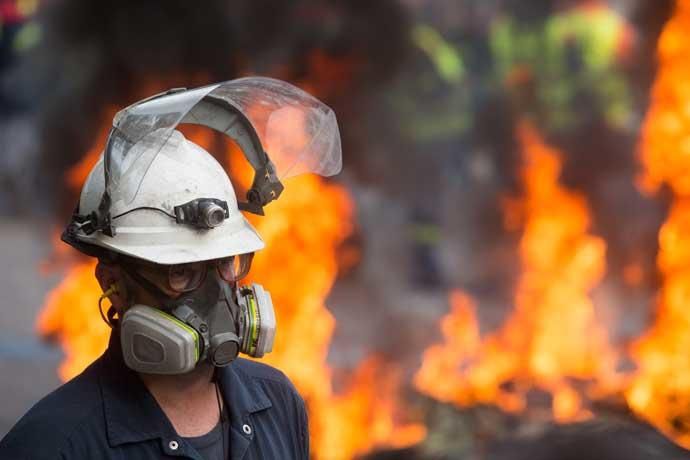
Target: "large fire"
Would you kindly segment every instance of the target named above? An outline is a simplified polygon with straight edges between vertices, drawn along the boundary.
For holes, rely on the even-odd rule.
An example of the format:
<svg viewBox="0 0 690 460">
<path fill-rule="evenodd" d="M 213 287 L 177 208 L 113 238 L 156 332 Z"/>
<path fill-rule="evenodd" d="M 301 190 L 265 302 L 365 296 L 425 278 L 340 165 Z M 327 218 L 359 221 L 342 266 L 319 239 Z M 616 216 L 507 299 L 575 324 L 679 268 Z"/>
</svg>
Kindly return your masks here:
<svg viewBox="0 0 690 460">
<path fill-rule="evenodd" d="M 659 69 L 652 93 L 652 102 L 643 127 L 641 151 L 645 175 L 641 183 L 646 191 L 656 191 L 663 183 L 669 186 L 673 196 L 670 213 L 659 234 L 658 267 L 664 279 L 659 296 L 655 323 L 645 335 L 633 345 L 631 353 L 639 368 L 626 395 L 630 407 L 684 447 L 690 448 L 690 311 L 688 307 L 690 303 L 690 0 L 678 0 L 674 16 L 666 25 L 658 44 Z"/>
<path fill-rule="evenodd" d="M 336 394 L 333 389 L 332 373 L 325 360 L 336 321 L 324 304 L 338 272 L 336 253 L 338 246 L 352 230 L 353 204 L 344 188 L 312 175 L 304 175 L 287 180 L 285 190 L 279 200 L 266 207 L 267 217 L 251 219 L 267 246 L 255 256 L 250 278 L 264 285 L 271 293 L 276 310 L 278 329 L 274 351 L 263 360 L 283 370 L 292 380 L 308 404 L 314 458 L 349 459 L 378 446 L 402 446 L 418 442 L 425 437 L 424 426 L 397 424 L 396 395 L 399 380 L 396 374 L 374 358 L 368 359 L 356 370 L 342 393 Z M 57 337 L 68 356 L 59 371 L 61 378 L 67 380 L 81 371 L 104 351 L 110 333 L 96 309 L 101 291 L 93 276 L 94 261 L 83 261 L 70 268 L 64 280 L 48 297 L 37 326 L 41 334 Z M 70 186 L 78 190 L 102 148 L 110 124 L 106 126 L 82 162 L 66 174 Z M 248 164 L 239 162 L 235 144 L 227 143 L 226 154 L 234 177 L 240 182 L 252 179 Z M 219 145 L 207 131 L 194 129 L 188 132 L 193 140 L 206 148 Z"/>
<path fill-rule="evenodd" d="M 546 145 L 530 123 L 523 122 L 517 130 L 525 163 L 521 172 L 525 193 L 521 199 L 507 201 L 505 208 L 506 224 L 509 229 L 522 228 L 523 232 L 519 247 L 522 271 L 515 297 L 515 309 L 498 331 L 481 338 L 473 300 L 458 291 L 451 295 L 452 310 L 441 322 L 444 343 L 430 347 L 425 353 L 422 366 L 415 377 L 415 384 L 422 391 L 438 399 L 464 406 L 480 403 L 495 404 L 508 412 L 525 410 L 527 393 L 536 389 L 550 394 L 553 417 L 560 423 L 587 418 L 590 414 L 583 403 L 583 395 L 572 382 L 578 380 L 600 385 L 614 383 L 616 354 L 609 345 L 605 328 L 598 323 L 588 292 L 600 281 L 605 269 L 605 245 L 603 240 L 587 233 L 590 223 L 589 212 L 583 197 L 558 184 L 562 163 L 558 152 Z"/>
<path fill-rule="evenodd" d="M 402 446 L 418 442 L 425 437 L 424 427 L 417 425 L 397 425 L 394 419 L 396 406 L 395 402 L 399 377 L 374 357 L 367 360 L 356 370 L 348 387 L 342 394 L 334 394 L 330 368 L 324 365 L 335 321 L 323 304 L 338 270 L 335 257 L 336 246 L 351 230 L 352 204 L 342 187 L 327 184 L 316 176 L 306 175 L 286 181 L 286 191 L 267 212 L 267 218 L 249 217 L 267 243 L 266 249 L 256 254 L 251 276 L 268 287 L 276 305 L 281 305 L 278 316 L 280 332 L 276 340 L 275 351 L 263 359 L 288 373 L 305 398 L 309 407 L 313 449 L 319 458 L 348 459 L 378 446 Z M 230 148 L 232 169 L 237 170 L 247 164 L 236 159 L 240 157 Z M 277 261 L 281 261 L 280 271 L 273 270 Z M 327 251 L 323 245 L 330 240 Z M 245 180 L 250 174 L 240 174 Z M 294 220 L 302 220 L 302 224 L 295 224 Z"/>
<path fill-rule="evenodd" d="M 516 130 L 524 160 L 521 172 L 524 196 L 503 203 L 507 230 L 522 230 L 519 251 L 521 263 L 513 310 L 499 329 L 482 336 L 474 299 L 457 290 L 450 295 L 451 311 L 441 320 L 442 342 L 427 349 L 413 383 L 420 391 L 442 401 L 465 407 L 477 404 L 493 404 L 510 413 L 527 410 L 529 395 L 535 391 L 550 395 L 553 420 L 569 423 L 590 417 L 588 399 L 623 389 L 630 408 L 683 446 L 690 448 L 690 316 L 687 312 L 690 301 L 690 27 L 690 0 L 678 0 L 675 15 L 668 23 L 659 41 L 660 66 L 642 136 L 641 151 L 645 173 L 640 185 L 650 193 L 667 184 L 674 195 L 669 215 L 660 232 L 658 264 L 663 278 L 655 323 L 629 350 L 638 370 L 625 382 L 615 371 L 619 356 L 609 342 L 605 328 L 598 320 L 589 294 L 605 274 L 605 241 L 589 233 L 590 215 L 584 197 L 559 184 L 562 164 L 560 153 L 546 144 L 529 122 L 522 122 Z M 338 273 L 337 248 L 352 230 L 353 204 L 343 187 L 306 174 L 286 181 L 286 190 L 277 202 L 268 205 L 266 218 L 249 217 L 266 242 L 266 249 L 256 255 L 250 278 L 266 286 L 274 300 L 279 325 L 274 352 L 263 359 L 287 373 L 308 403 L 314 458 L 349 459 L 378 447 L 401 447 L 421 441 L 426 434 L 423 425 L 400 423 L 405 418 L 396 397 L 401 381 L 399 370 L 372 356 L 363 361 L 340 392 L 334 392 L 334 377 L 325 359 L 336 322 L 324 303 Z M 37 325 L 41 334 L 59 339 L 67 355 L 58 372 L 64 381 L 75 376 L 104 351 L 110 333 L 96 309 L 101 291 L 93 275 L 94 261 L 80 260 L 69 268 L 63 282 L 49 294 Z M 109 110 L 101 132 L 81 162 L 65 174 L 66 184 L 76 192 L 100 154 L 115 110 Z M 235 144 L 227 143 L 225 155 L 238 182 L 250 180 L 248 164 L 239 162 Z M 207 131 L 191 130 L 193 141 L 211 150 L 222 144 Z M 625 280 L 633 284 L 640 278 L 639 267 L 631 266 L 624 269 Z"/>
</svg>

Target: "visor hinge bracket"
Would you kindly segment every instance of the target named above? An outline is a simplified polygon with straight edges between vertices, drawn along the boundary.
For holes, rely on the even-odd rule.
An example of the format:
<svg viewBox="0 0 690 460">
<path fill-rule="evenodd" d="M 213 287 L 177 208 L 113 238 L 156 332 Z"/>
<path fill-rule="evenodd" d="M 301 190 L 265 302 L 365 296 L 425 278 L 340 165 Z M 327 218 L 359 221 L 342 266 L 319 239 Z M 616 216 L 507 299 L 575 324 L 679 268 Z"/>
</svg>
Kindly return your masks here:
<svg viewBox="0 0 690 460">
<path fill-rule="evenodd" d="M 247 198 L 248 202 L 238 203 L 239 209 L 245 211 L 260 215 L 264 215 L 263 207 L 280 196 L 284 189 L 283 185 L 278 178 L 273 163 L 269 161 L 265 166 L 257 170 L 251 187 L 247 193 Z"/>
<path fill-rule="evenodd" d="M 112 237 L 116 234 L 111 224 L 109 213 L 103 219 L 99 219 L 99 214 L 95 211 L 94 211 L 87 215 L 74 214 L 72 220 L 72 228 L 83 231 L 85 235 L 90 235 L 99 230 L 108 236 Z"/>
</svg>

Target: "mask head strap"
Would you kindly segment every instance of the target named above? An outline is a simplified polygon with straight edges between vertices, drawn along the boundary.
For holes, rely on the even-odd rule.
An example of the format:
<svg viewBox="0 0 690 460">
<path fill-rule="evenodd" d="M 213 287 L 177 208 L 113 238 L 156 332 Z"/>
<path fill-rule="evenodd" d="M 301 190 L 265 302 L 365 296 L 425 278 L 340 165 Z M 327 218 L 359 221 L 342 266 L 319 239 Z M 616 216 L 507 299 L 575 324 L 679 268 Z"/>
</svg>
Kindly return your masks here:
<svg viewBox="0 0 690 460">
<path fill-rule="evenodd" d="M 124 272 L 158 301 L 163 306 L 168 304 L 169 296 L 154 283 L 150 281 L 138 273 L 134 265 L 134 264 L 122 261 L 121 264 Z"/>
</svg>

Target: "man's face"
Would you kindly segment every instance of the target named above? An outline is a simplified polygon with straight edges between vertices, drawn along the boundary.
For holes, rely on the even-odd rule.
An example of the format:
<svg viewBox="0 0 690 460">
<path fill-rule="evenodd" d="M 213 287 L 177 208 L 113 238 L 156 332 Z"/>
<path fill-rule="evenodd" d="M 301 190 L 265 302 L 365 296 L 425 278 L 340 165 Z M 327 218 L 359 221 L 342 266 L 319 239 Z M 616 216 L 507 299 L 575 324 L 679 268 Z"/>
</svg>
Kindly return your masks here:
<svg viewBox="0 0 690 460">
<path fill-rule="evenodd" d="M 219 282 L 235 283 L 247 274 L 254 254 L 250 253 L 218 259 L 184 264 L 169 265 L 155 264 L 137 260 L 124 262 L 121 266 L 121 271 L 125 280 L 129 294 L 129 306 L 137 303 L 161 308 L 160 300 L 176 299 L 185 293 L 193 292 L 201 287 L 207 277 L 213 277 Z M 153 285 L 166 299 L 161 299 L 159 295 L 146 288 L 137 278 L 142 278 Z"/>
<path fill-rule="evenodd" d="M 169 274 L 171 270 L 171 266 L 167 265 L 149 264 L 138 264 L 128 269 L 135 270 L 142 277 L 154 285 L 167 297 L 174 299 L 182 295 L 182 292 L 177 292 L 170 287 L 169 281 Z M 154 306 L 156 301 L 151 293 L 130 276 L 128 274 L 128 288 L 132 289 L 133 300 L 137 303 L 140 303 Z M 128 273 L 126 269 L 124 273 Z M 155 303 L 150 303 L 152 301 Z"/>
</svg>

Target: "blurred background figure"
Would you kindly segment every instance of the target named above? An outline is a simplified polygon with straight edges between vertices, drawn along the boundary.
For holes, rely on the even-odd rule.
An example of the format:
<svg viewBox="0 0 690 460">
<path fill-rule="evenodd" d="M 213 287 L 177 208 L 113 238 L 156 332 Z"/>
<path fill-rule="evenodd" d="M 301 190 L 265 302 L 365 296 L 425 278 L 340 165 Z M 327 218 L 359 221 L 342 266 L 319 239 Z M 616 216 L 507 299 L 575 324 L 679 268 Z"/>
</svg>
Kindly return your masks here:
<svg viewBox="0 0 690 460">
<path fill-rule="evenodd" d="M 3 0 L 0 4 L 0 75 L 2 75 L 40 40 L 41 29 L 33 17 L 38 7 L 38 0 Z M 3 112 L 7 112 L 11 107 L 9 97 L 0 93 L 1 97 L 0 101 Z"/>
<path fill-rule="evenodd" d="M 30 169 L 27 151 L 32 150 L 32 123 L 26 120 L 22 110 L 27 108 L 13 97 L 14 87 L 5 83 L 11 71 L 31 49 L 37 45 L 41 37 L 41 27 L 34 18 L 39 5 L 37 0 L 1 0 L 0 5 L 0 147 L 3 153 L 0 163 L 0 188 L 3 192 L 0 201 L 0 209 L 4 212 L 19 212 L 10 196 L 19 194 L 26 185 L 26 172 Z M 13 139 L 9 139 L 9 131 L 14 132 Z"/>
<path fill-rule="evenodd" d="M 601 119 L 612 128 L 625 128 L 631 115 L 631 97 L 627 82 L 623 74 L 624 65 L 630 58 L 635 38 L 635 31 L 628 22 L 605 1 L 593 0 L 568 2 L 546 1 L 535 2 L 527 6 L 515 2 L 507 14 L 497 17 L 492 24 L 490 40 L 499 78 L 508 90 L 517 109 L 539 118 L 541 122 L 552 130 L 561 132 L 575 129 L 596 119 Z"/>
</svg>

